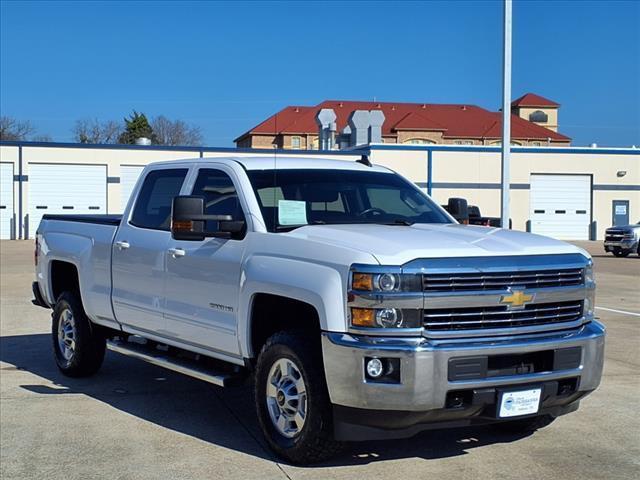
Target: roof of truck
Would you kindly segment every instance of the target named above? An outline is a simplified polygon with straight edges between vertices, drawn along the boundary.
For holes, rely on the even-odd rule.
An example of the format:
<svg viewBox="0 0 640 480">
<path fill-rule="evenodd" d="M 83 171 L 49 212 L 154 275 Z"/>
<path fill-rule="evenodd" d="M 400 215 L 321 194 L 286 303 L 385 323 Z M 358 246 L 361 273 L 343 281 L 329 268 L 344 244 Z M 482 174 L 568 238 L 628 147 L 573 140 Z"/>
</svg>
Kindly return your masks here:
<svg viewBox="0 0 640 480">
<path fill-rule="evenodd" d="M 279 170 L 292 169 L 325 169 L 338 170 L 371 171 L 386 173 L 392 173 L 392 170 L 382 166 L 377 165 L 367 166 L 354 160 L 334 159 L 328 158 L 283 156 L 230 157 L 210 157 L 174 160 L 155 162 L 150 165 L 174 165 L 198 163 L 227 163 L 231 162 L 240 164 L 247 170 L 271 170 L 275 168 Z"/>
<path fill-rule="evenodd" d="M 248 170 L 294 169 L 321 169 L 344 170 L 356 170 L 386 172 L 390 172 L 390 170 L 384 167 L 375 165 L 371 167 L 362 164 L 354 160 L 334 159 L 326 158 L 306 157 L 275 156 L 271 157 L 260 156 L 262 157 L 235 157 L 231 159 L 241 164 Z"/>
</svg>

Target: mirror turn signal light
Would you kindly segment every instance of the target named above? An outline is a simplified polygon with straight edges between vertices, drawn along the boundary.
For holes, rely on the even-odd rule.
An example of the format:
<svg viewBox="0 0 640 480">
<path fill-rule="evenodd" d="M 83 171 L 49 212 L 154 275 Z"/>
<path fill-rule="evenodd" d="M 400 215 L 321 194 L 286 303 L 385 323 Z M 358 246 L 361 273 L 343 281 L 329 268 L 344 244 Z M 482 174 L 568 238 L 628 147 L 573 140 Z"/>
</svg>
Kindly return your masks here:
<svg viewBox="0 0 640 480">
<path fill-rule="evenodd" d="M 172 230 L 181 231 L 191 231 L 193 228 L 193 222 L 188 220 L 186 221 L 175 221 L 175 219 L 172 223 Z"/>
</svg>

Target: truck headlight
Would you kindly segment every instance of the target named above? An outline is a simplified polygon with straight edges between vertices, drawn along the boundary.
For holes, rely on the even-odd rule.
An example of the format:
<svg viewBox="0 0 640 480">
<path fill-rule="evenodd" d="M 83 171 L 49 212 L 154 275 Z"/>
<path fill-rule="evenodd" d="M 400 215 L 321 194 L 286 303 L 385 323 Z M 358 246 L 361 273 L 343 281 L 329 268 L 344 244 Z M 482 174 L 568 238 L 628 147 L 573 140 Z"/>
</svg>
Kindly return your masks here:
<svg viewBox="0 0 640 480">
<path fill-rule="evenodd" d="M 366 273 L 354 272 L 352 275 L 350 289 L 358 291 L 391 293 L 389 292 L 418 292 L 422 290 L 421 279 L 421 275 L 393 273 Z"/>
<path fill-rule="evenodd" d="M 359 308 L 353 307 L 350 309 L 351 317 L 351 326 L 358 328 L 421 328 L 421 311 L 417 309 L 378 308 Z"/>
<path fill-rule="evenodd" d="M 595 282 L 595 278 L 593 268 L 593 264 L 591 263 L 585 267 L 584 272 L 584 276 L 585 284 L 593 283 Z"/>
</svg>

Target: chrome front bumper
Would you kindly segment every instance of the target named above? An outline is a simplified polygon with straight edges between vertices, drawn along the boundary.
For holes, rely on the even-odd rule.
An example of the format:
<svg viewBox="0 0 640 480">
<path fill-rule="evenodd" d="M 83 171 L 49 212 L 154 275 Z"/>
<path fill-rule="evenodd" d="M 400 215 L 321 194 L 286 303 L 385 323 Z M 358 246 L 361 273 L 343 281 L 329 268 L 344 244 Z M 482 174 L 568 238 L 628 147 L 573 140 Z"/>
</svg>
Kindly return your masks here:
<svg viewBox="0 0 640 480">
<path fill-rule="evenodd" d="M 625 250 L 632 250 L 636 248 L 638 241 L 634 239 L 628 239 L 630 240 L 609 241 L 605 241 L 604 244 L 605 250 L 609 251 L 609 249 L 619 248 Z"/>
<path fill-rule="evenodd" d="M 398 338 L 363 336 L 346 333 L 325 332 L 322 337 L 322 344 L 326 377 L 331 400 L 334 405 L 362 409 L 404 411 L 425 411 L 445 408 L 448 391 L 527 384 L 570 378 L 579 378 L 577 392 L 591 392 L 599 385 L 603 369 L 605 328 L 600 322 L 593 321 L 576 330 L 536 335 L 456 340 L 432 340 L 421 337 L 409 338 Z M 582 357 L 579 367 L 574 369 L 496 377 L 472 380 L 450 381 L 448 373 L 450 358 L 489 355 L 521 354 L 570 347 L 582 347 Z M 365 380 L 364 357 L 399 358 L 401 367 L 400 383 L 373 383 Z"/>
</svg>

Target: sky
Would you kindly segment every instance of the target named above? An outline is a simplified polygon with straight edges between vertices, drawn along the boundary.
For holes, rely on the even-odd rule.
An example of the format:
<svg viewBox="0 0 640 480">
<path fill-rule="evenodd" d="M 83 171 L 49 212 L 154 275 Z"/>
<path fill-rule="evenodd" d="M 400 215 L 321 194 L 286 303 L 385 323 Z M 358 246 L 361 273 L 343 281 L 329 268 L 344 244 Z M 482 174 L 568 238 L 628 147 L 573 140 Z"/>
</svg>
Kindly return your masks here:
<svg viewBox="0 0 640 480">
<path fill-rule="evenodd" d="M 495 111 L 500 107 L 502 92 L 502 5 L 499 1 L 445 2 L 160 2 L 19 2 L 0 0 L 0 114 L 33 122 L 38 134 L 51 136 L 55 141 L 73 141 L 72 127 L 77 119 L 119 120 L 136 110 L 153 117 L 160 114 L 200 126 L 207 146 L 233 146 L 234 139 L 286 105 L 314 105 L 326 99 L 475 104 Z M 559 131 L 573 138 L 573 145 L 629 146 L 640 142 L 640 2 L 592 1 L 515 1 L 513 8 L 513 98 L 532 91 L 560 103 Z"/>
</svg>

